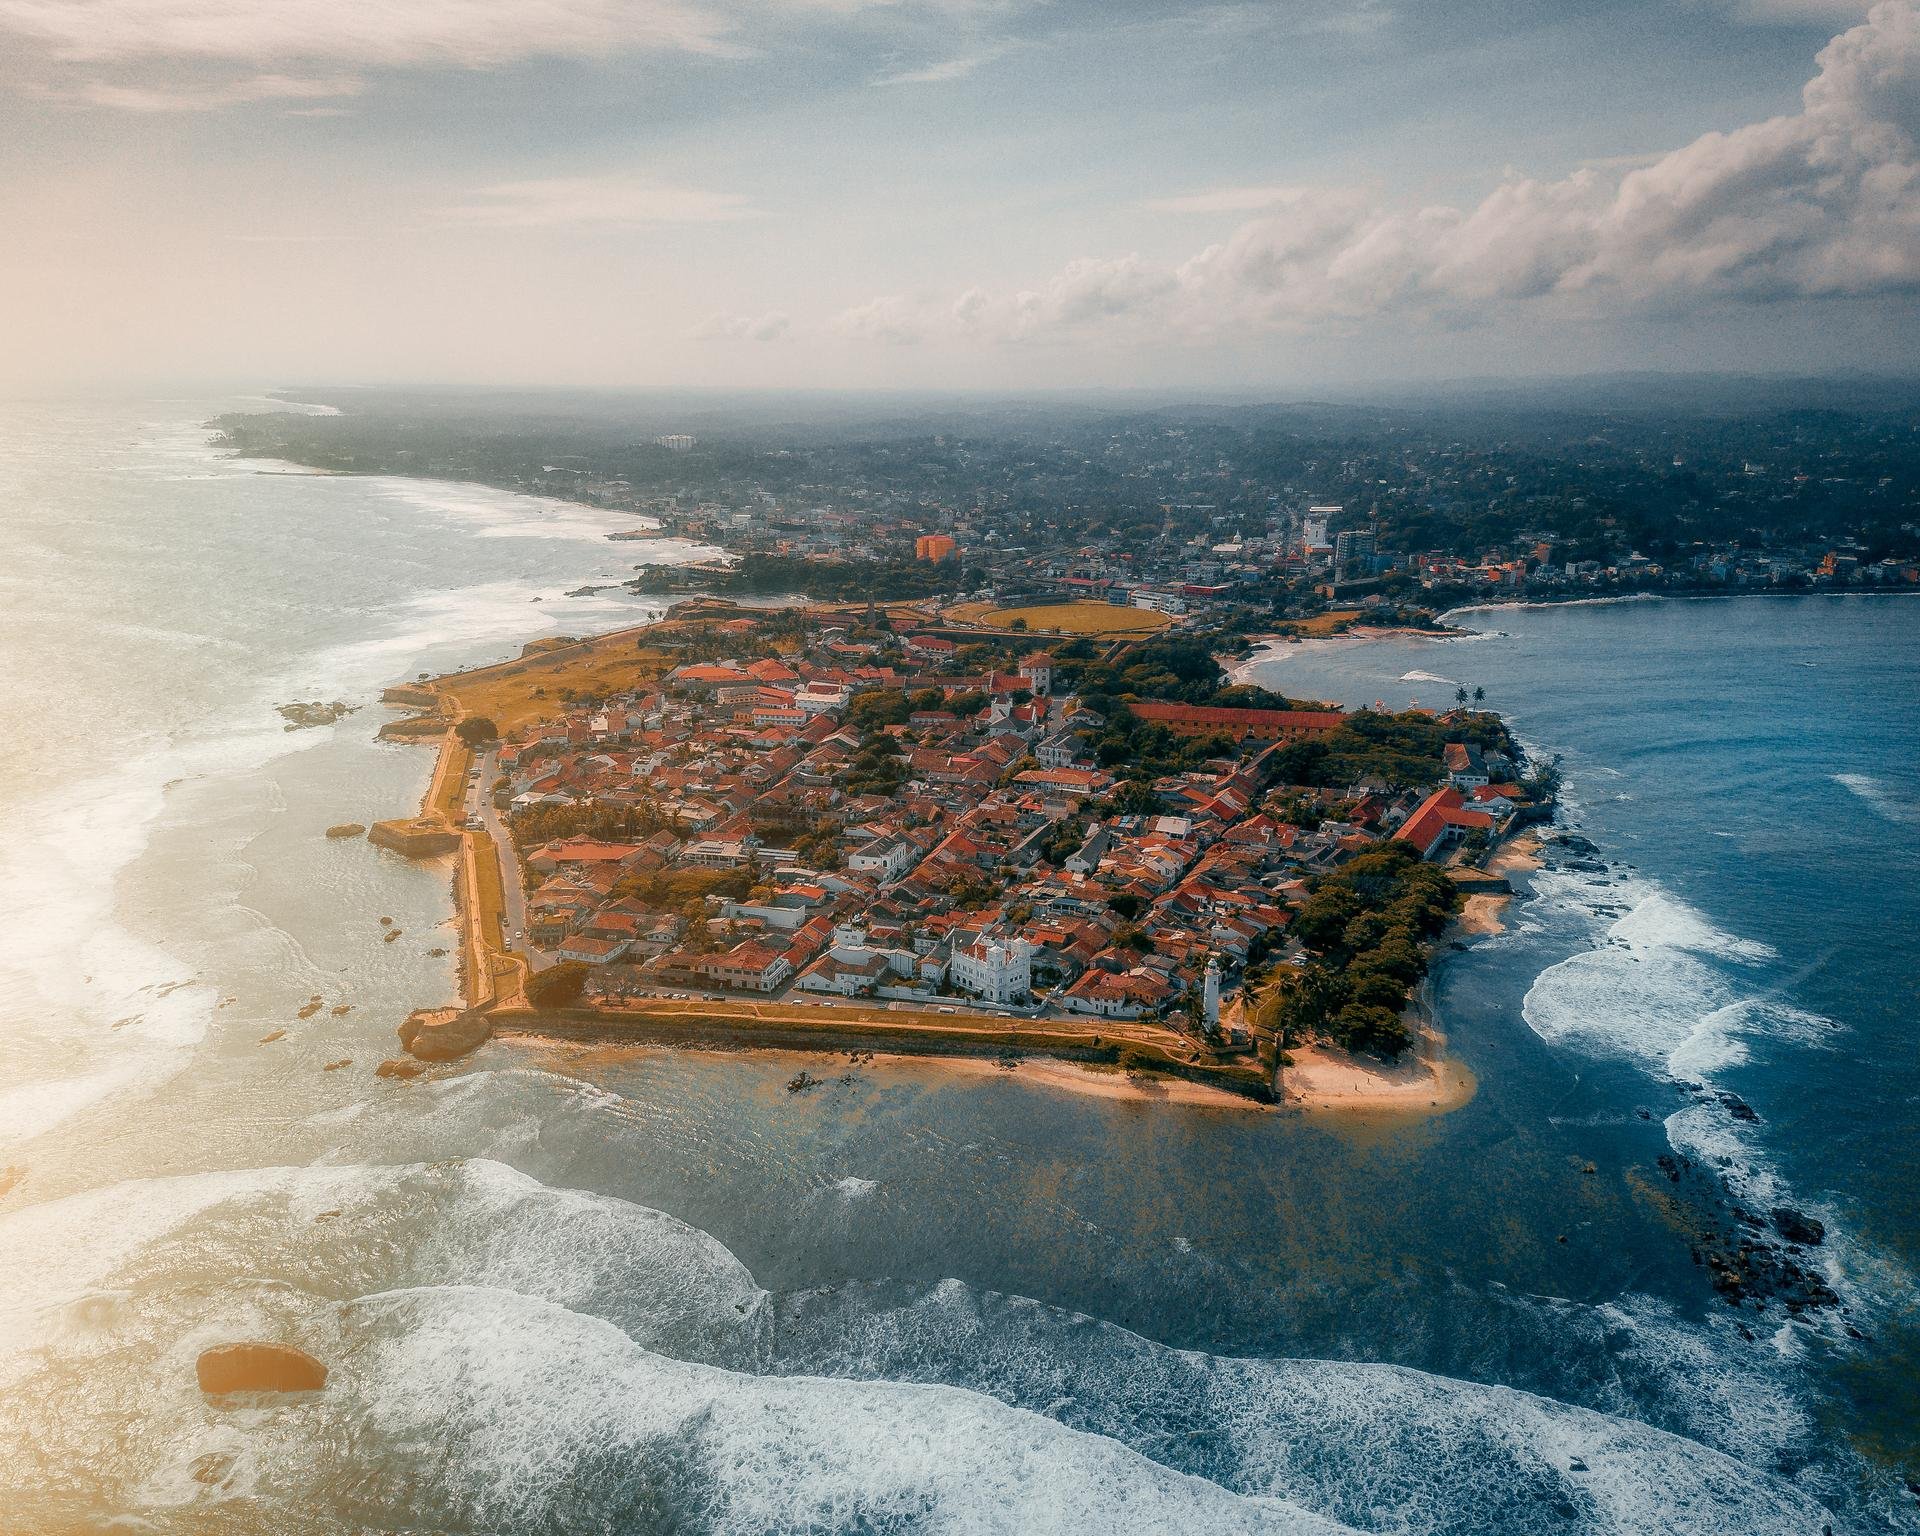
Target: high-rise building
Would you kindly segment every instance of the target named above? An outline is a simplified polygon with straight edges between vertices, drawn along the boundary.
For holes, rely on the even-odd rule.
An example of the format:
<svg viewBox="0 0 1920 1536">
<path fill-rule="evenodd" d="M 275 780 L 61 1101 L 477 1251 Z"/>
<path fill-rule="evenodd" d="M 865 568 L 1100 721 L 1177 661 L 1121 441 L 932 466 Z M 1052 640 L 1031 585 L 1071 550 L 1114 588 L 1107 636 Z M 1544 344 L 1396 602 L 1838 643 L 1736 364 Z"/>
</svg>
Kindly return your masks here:
<svg viewBox="0 0 1920 1536">
<path fill-rule="evenodd" d="M 1335 568 L 1342 573 L 1370 569 L 1376 545 L 1376 536 L 1371 530 L 1345 530 L 1337 535 L 1334 548 Z"/>
<path fill-rule="evenodd" d="M 958 548 L 956 542 L 951 536 L 943 534 L 929 534 L 916 537 L 915 550 L 917 559 L 937 562 L 953 556 Z"/>
</svg>

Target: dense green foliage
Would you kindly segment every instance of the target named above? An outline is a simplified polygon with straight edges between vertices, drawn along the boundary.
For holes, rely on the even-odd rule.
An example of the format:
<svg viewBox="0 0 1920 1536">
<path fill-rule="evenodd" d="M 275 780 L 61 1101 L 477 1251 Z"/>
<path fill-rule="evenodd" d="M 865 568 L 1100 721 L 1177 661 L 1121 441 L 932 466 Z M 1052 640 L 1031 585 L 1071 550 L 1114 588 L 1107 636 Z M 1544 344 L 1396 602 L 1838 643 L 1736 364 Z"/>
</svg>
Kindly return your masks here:
<svg viewBox="0 0 1920 1536">
<path fill-rule="evenodd" d="M 573 960 L 562 960 L 542 970 L 534 971 L 528 978 L 525 989 L 528 1001 L 536 1007 L 564 1007 L 577 1000 L 592 969 L 587 963 Z"/>
<path fill-rule="evenodd" d="M 954 594 L 967 578 L 958 559 L 931 561 L 906 558 L 872 560 L 826 560 L 774 554 L 746 554 L 729 574 L 718 577 L 702 573 L 697 577 L 699 587 L 723 594 L 763 595 L 797 593 L 824 600 L 895 599 Z M 687 577 L 671 565 L 646 569 L 632 584 L 639 591 L 669 591 L 686 585 Z"/>
<path fill-rule="evenodd" d="M 511 813 L 507 822 L 516 847 L 525 856 L 549 841 L 585 835 L 603 841 L 621 842 L 637 840 L 663 828 L 667 819 L 647 806 L 624 808 L 602 803 L 562 805 L 536 805 Z"/>
<path fill-rule="evenodd" d="M 1316 880 L 1296 916 L 1291 933 L 1315 956 L 1305 969 L 1277 981 L 1263 1003 L 1262 1022 L 1290 1041 L 1319 1036 L 1350 1049 L 1395 1058 L 1411 1044 L 1412 1036 L 1403 1016 L 1411 989 L 1426 975 L 1429 945 L 1461 903 L 1457 888 L 1443 871 L 1420 860 L 1405 844 L 1385 843 Z"/>
<path fill-rule="evenodd" d="M 1392 714 L 1357 711 L 1330 735 L 1283 746 L 1267 760 L 1268 783 L 1343 788 L 1374 776 L 1393 789 L 1426 787 L 1442 776 L 1444 746 L 1451 741 L 1464 741 L 1490 751 L 1510 753 L 1513 748 L 1501 718 L 1490 713 L 1456 714 L 1443 721 L 1419 712 Z"/>
</svg>

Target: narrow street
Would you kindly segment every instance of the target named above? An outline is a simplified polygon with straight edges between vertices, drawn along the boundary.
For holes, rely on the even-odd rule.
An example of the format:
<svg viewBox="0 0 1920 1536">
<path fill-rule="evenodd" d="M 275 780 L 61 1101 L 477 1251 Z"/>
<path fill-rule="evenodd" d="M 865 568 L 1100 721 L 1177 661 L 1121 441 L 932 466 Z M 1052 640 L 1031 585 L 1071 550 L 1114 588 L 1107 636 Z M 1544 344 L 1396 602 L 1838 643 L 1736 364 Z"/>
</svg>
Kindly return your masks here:
<svg viewBox="0 0 1920 1536">
<path fill-rule="evenodd" d="M 551 964 L 551 959 L 529 943 L 524 889 L 509 830 L 503 815 L 492 803 L 491 787 L 499 772 L 495 751 L 490 749 L 476 757 L 478 775 L 469 782 L 465 794 L 466 815 L 477 820 L 493 841 L 499 861 L 503 896 L 503 938 L 508 948 L 519 954 L 533 970 Z"/>
</svg>

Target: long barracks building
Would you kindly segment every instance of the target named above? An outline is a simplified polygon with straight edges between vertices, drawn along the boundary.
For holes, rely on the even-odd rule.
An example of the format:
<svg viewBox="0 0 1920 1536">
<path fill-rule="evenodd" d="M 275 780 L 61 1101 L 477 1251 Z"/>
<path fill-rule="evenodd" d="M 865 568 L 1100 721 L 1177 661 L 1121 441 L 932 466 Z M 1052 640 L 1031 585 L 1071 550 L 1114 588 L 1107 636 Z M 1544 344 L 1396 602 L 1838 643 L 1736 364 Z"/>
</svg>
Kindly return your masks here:
<svg viewBox="0 0 1920 1536">
<path fill-rule="evenodd" d="M 1163 725 L 1180 736 L 1227 735 L 1240 742 L 1267 744 L 1307 739 L 1332 732 L 1344 723 L 1345 717 L 1339 710 L 1278 710 L 1196 705 L 1143 700 L 1128 703 L 1127 708 L 1141 722 Z"/>
</svg>

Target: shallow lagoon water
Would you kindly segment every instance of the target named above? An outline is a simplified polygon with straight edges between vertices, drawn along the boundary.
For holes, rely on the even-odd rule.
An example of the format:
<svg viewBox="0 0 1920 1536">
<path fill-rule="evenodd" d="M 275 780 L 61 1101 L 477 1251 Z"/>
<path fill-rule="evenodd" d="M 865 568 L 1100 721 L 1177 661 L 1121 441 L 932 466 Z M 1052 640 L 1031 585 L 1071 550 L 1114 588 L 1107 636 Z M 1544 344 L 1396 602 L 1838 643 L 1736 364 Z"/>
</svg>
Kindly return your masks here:
<svg viewBox="0 0 1920 1536">
<path fill-rule="evenodd" d="M 1443 966 L 1436 1001 L 1481 1090 L 1461 1111 L 1411 1122 L 1290 1116 L 1101 1100 L 923 1065 L 848 1065 L 812 1094 L 787 1095 L 788 1062 L 748 1055 L 597 1051 L 503 1041 L 410 1085 L 371 1077 L 406 1009 L 447 995 L 447 872 L 319 835 L 416 800 L 429 755 L 374 741 L 383 683 L 513 653 L 525 640 L 644 616 L 620 595 L 563 596 L 634 559 L 583 511 L 470 487 L 258 474 L 212 456 L 197 425 L 224 401 L 8 408 L 0 503 L 23 561 L 3 574 L 8 850 L 0 872 L 17 939 L 0 958 L 0 1161 L 23 1172 L 0 1206 L 0 1481 L 21 1530 L 134 1514 L 160 1530 L 609 1530 L 940 1529 L 1787 1530 L 1888 1528 L 1911 1518 L 1884 1451 L 1900 1357 L 1892 1318 L 1912 1255 L 1912 1185 L 1819 1095 L 1858 1092 L 1866 1054 L 1903 1048 L 1837 979 L 1868 960 L 1912 991 L 1913 957 L 1890 939 L 1807 972 L 1803 941 L 1716 897 L 1763 856 L 1803 884 L 1808 866 L 1756 811 L 1715 878 L 1690 884 L 1698 853 L 1653 857 L 1681 822 L 1637 822 L 1656 719 L 1635 658 L 1703 643 L 1636 608 L 1629 633 L 1583 611 L 1473 617 L 1510 637 L 1418 649 L 1436 675 L 1462 653 L 1529 740 L 1566 752 L 1582 825 L 1635 870 L 1614 886 L 1543 874 L 1508 934 Z M 1847 1292 L 1872 1346 L 1772 1318 L 1748 1340 L 1693 1266 L 1653 1167 L 1670 1142 L 1700 1143 L 1832 1218 Z M 209 1341 L 259 1334 L 302 1341 L 336 1371 L 319 1400 L 236 1414 L 192 1390 L 191 1358 Z M 1271 685 L 1365 703 L 1397 642 L 1286 659 Z M 1809 748 L 1794 782 L 1861 774 L 1899 805 L 1901 748 L 1881 735 L 1833 766 Z M 1590 661 L 1612 645 L 1620 684 L 1603 709 L 1556 678 L 1556 646 Z M 1697 1114 L 1681 1069 L 1734 1086 L 1763 1112 L 1757 1129 Z M 1754 663 L 1795 640 L 1788 607 L 1729 604 Z M 275 703 L 338 697 L 363 708 L 324 730 L 283 732 Z M 1870 668 L 1912 643 L 1920 606 L 1852 644 Z M 1876 839 L 1896 881 L 1914 835 L 1892 820 Z M 1595 964 L 1658 970 L 1640 995 Z"/>
</svg>

